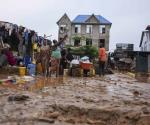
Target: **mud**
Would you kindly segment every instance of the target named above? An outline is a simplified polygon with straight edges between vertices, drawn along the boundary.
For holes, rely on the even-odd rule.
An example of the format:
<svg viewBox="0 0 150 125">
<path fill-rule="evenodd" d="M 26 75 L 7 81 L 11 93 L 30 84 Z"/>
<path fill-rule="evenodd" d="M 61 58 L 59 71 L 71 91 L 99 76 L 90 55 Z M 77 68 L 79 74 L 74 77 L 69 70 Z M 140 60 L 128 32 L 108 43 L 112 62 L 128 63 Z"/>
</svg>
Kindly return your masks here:
<svg viewBox="0 0 150 125">
<path fill-rule="evenodd" d="M 45 79 L 42 77 L 37 77 L 33 83 L 27 84 L 26 89 L 24 89 L 23 85 L 20 87 L 17 86 L 13 88 L 13 87 L 0 86 L 0 124 L 5 125 L 42 125 L 46 125 L 50 124 L 57 125 L 74 125 L 72 124 L 81 125 L 90 125 L 88 124 L 97 125 L 150 125 L 150 83 L 141 83 L 136 80 L 128 75 L 116 73 L 112 75 L 108 75 L 103 78 L 96 77 L 90 78 L 72 78 L 68 77 L 62 78 L 53 78 Z M 9 102 L 7 97 L 14 95 L 19 95 L 26 95 L 30 97 L 27 101 L 19 101 L 21 102 L 13 101 Z"/>
</svg>

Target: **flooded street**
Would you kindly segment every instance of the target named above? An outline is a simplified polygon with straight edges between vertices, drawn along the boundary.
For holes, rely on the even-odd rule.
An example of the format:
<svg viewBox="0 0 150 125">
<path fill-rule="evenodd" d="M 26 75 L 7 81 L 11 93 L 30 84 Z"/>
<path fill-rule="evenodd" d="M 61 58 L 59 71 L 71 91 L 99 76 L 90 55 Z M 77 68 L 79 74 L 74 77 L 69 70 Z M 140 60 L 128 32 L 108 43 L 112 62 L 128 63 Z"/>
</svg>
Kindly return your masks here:
<svg viewBox="0 0 150 125">
<path fill-rule="evenodd" d="M 53 78 L 45 79 L 42 77 L 38 77 L 33 81 L 29 84 L 12 87 L 2 86 L 1 84 L 0 91 L 0 124 L 5 125 L 47 125 L 51 124 L 56 125 L 70 125 L 74 124 L 79 125 L 86 125 L 90 124 L 95 125 L 150 125 L 150 83 L 141 83 L 129 76 L 125 74 L 116 73 L 112 75 L 108 75 L 103 78 L 97 77 L 87 78 L 72 78 L 68 77 L 62 78 Z M 13 95 L 25 95 L 30 97 L 24 101 L 17 101 L 13 100 L 8 102 L 8 97 Z"/>
</svg>

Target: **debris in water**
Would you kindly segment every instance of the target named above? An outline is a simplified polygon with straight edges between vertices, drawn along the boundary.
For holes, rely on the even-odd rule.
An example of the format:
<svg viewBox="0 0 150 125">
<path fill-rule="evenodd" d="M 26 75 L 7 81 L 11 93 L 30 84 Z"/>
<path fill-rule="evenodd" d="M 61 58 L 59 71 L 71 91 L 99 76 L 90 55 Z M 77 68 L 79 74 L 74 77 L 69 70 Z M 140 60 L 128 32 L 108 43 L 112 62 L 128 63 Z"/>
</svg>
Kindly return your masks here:
<svg viewBox="0 0 150 125">
<path fill-rule="evenodd" d="M 30 98 L 28 97 L 30 96 L 24 95 L 16 95 L 14 96 L 10 96 L 8 97 L 8 101 L 25 101 Z"/>
</svg>

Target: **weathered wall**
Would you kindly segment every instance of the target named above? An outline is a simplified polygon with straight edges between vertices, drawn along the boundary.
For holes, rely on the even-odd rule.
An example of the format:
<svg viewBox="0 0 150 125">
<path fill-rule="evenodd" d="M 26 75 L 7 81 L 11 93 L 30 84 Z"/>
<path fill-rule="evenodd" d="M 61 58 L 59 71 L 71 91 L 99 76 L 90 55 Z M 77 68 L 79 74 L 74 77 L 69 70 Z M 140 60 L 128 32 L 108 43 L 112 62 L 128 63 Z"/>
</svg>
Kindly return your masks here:
<svg viewBox="0 0 150 125">
<path fill-rule="evenodd" d="M 58 25 L 59 29 L 58 34 L 58 39 L 63 38 L 66 33 L 60 33 L 60 26 L 62 25 L 66 25 L 67 27 L 66 26 L 67 30 L 67 33 L 68 37 L 65 42 L 66 45 L 70 45 L 71 43 L 70 44 L 71 38 L 71 22 L 68 16 L 66 15 L 65 15 L 59 20 Z"/>
<path fill-rule="evenodd" d="M 141 51 L 150 51 L 150 31 L 146 31 L 145 33 L 144 31 L 144 35 L 141 47 Z"/>
<path fill-rule="evenodd" d="M 86 25 L 84 24 L 81 25 L 81 33 L 76 34 L 75 31 L 75 24 L 73 24 L 72 27 L 72 32 L 71 30 L 72 37 L 76 35 L 79 36 L 84 36 L 88 38 L 92 38 L 92 45 L 98 47 L 99 45 L 100 38 L 101 39 L 105 39 L 105 46 L 106 50 L 109 50 L 109 42 L 110 34 L 109 36 L 110 32 L 110 28 L 112 28 L 108 25 L 106 25 L 106 33 L 104 34 L 100 34 L 99 28 L 100 30 L 99 25 L 92 25 L 92 33 L 90 34 L 86 33 Z M 82 45 L 85 45 L 86 44 L 85 40 L 82 40 Z M 72 45 L 74 45 L 74 41 L 72 38 L 71 41 Z"/>
<path fill-rule="evenodd" d="M 110 37 L 109 33 L 110 35 L 110 30 L 111 26 L 110 25 L 106 25 L 106 32 L 105 34 L 101 34 L 100 31 L 100 25 L 95 23 L 98 23 L 96 19 L 93 17 L 88 20 L 87 23 L 93 23 L 92 26 L 92 33 L 90 34 L 86 33 L 86 24 L 82 24 L 81 27 L 81 32 L 79 33 L 75 33 L 75 25 L 77 24 L 71 24 L 71 22 L 69 18 L 64 16 L 59 22 L 58 26 L 59 24 L 59 28 L 61 24 L 66 25 L 67 25 L 68 29 L 68 39 L 66 40 L 66 44 L 74 45 L 74 42 L 73 37 L 76 36 L 84 36 L 86 38 L 91 38 L 92 40 L 92 45 L 98 47 L 99 47 L 99 43 L 100 39 L 105 39 L 105 47 L 108 52 L 109 48 L 109 41 Z M 81 45 L 86 45 L 86 43 L 85 39 L 83 40 L 81 40 Z M 65 34 L 61 34 L 59 31 L 59 38 L 63 37 L 64 35 Z"/>
<path fill-rule="evenodd" d="M 148 55 L 148 71 L 150 74 L 150 55 Z"/>
</svg>

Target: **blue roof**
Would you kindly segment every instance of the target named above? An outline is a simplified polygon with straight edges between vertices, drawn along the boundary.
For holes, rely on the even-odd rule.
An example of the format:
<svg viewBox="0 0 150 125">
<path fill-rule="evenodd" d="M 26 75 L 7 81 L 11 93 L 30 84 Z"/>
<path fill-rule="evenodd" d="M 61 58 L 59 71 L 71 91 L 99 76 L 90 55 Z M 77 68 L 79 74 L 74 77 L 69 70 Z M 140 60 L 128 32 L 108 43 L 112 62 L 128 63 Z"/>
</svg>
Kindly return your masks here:
<svg viewBox="0 0 150 125">
<path fill-rule="evenodd" d="M 76 23 L 86 23 L 86 22 L 92 15 L 79 15 L 71 22 Z M 100 15 L 94 15 L 96 17 L 100 24 L 106 24 L 111 25 L 112 23 Z"/>
</svg>

